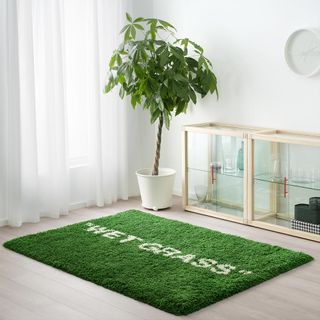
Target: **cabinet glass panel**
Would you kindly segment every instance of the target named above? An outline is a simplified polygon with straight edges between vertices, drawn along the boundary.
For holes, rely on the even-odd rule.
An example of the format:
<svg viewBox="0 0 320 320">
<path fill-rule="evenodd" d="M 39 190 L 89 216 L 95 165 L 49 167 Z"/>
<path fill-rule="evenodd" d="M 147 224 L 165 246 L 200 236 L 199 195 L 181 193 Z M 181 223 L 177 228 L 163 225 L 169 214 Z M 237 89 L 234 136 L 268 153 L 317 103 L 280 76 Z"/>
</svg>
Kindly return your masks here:
<svg viewBox="0 0 320 320">
<path fill-rule="evenodd" d="M 238 217 L 243 217 L 244 189 L 244 143 L 243 139 L 236 137 L 200 133 L 192 132 L 188 132 L 188 157 L 187 161 L 188 189 L 188 205 L 190 205 Z"/>
<path fill-rule="evenodd" d="M 253 183 L 254 195 L 254 219 L 272 224 L 314 233 L 313 225 L 320 225 L 320 148 L 294 144 L 258 140 L 254 140 L 254 179 Z"/>
</svg>

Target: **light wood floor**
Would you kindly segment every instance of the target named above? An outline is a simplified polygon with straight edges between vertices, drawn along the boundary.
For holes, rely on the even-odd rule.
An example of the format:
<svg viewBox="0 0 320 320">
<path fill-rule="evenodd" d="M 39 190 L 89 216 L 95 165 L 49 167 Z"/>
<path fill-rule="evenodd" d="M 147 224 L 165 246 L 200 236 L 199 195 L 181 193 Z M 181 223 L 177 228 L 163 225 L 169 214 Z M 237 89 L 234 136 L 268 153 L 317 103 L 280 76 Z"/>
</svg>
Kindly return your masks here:
<svg viewBox="0 0 320 320">
<path fill-rule="evenodd" d="M 67 216 L 57 219 L 43 219 L 39 224 L 25 224 L 20 228 L 0 227 L 0 320 L 64 320 L 87 320 L 91 319 L 104 320 L 157 320 L 176 319 L 177 317 L 98 286 L 3 248 L 2 243 L 15 237 L 45 230 L 51 229 L 89 219 L 113 214 L 131 208 L 140 208 L 140 199 L 134 198 L 127 201 L 121 201 L 111 206 L 104 208 L 89 208 L 73 211 Z M 303 320 L 320 319 L 320 243 L 300 239 L 234 223 L 182 211 L 180 203 L 181 199 L 176 196 L 174 206 L 169 210 L 153 212 L 157 215 L 202 226 L 227 233 L 239 235 L 251 239 L 306 252 L 315 257 L 314 261 L 208 307 L 183 318 L 203 320 L 223 319 L 227 320 L 256 319 Z"/>
</svg>

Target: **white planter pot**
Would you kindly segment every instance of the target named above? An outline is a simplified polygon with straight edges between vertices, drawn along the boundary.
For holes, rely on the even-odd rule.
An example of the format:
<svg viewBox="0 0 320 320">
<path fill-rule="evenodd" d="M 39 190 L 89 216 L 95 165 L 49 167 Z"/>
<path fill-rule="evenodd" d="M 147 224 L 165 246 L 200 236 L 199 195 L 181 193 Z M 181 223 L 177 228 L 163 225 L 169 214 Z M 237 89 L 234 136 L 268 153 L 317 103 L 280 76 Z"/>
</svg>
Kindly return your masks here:
<svg viewBox="0 0 320 320">
<path fill-rule="evenodd" d="M 159 176 L 152 176 L 152 169 L 141 169 L 136 172 L 137 177 L 142 201 L 142 206 L 146 208 L 155 210 L 167 208 L 172 205 L 172 196 L 175 173 L 175 170 L 168 168 L 159 168 Z"/>
</svg>

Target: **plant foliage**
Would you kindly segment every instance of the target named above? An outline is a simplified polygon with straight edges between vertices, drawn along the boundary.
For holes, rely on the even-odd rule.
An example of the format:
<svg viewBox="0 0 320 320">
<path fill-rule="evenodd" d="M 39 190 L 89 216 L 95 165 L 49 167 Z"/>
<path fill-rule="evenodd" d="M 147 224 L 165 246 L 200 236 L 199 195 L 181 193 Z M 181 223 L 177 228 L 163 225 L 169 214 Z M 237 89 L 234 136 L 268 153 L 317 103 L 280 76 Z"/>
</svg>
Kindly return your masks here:
<svg viewBox="0 0 320 320">
<path fill-rule="evenodd" d="M 166 21 L 158 19 L 140 17 L 134 20 L 127 12 L 126 17 L 128 23 L 122 28 L 123 41 L 113 54 L 109 62 L 109 78 L 104 90 L 106 94 L 116 86 L 120 86 L 119 94 L 122 99 L 126 96 L 131 96 L 131 104 L 134 109 L 138 105 L 142 105 L 143 109 L 148 109 L 151 114 L 151 123 L 155 122 L 159 117 L 163 118 L 165 124 L 168 129 L 172 115 L 176 116 L 187 111 L 190 100 L 196 105 L 198 95 L 203 97 L 210 93 L 216 93 L 218 98 L 217 80 L 212 70 L 212 64 L 204 55 L 204 50 L 199 45 L 187 38 L 180 39 L 175 36 L 176 28 Z"/>
</svg>

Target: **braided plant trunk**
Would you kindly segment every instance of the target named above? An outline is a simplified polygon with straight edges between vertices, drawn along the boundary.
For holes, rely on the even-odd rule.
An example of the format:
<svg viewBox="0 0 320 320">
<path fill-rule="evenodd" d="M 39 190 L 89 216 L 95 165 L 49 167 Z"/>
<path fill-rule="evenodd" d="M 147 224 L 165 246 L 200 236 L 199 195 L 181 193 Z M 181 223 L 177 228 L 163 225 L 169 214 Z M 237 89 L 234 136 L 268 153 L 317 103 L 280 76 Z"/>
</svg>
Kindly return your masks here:
<svg viewBox="0 0 320 320">
<path fill-rule="evenodd" d="M 163 113 L 160 114 L 159 120 L 157 136 L 156 145 L 156 151 L 152 175 L 158 175 L 159 171 L 159 164 L 160 156 L 161 142 L 162 130 L 164 118 L 163 117 Z"/>
</svg>

